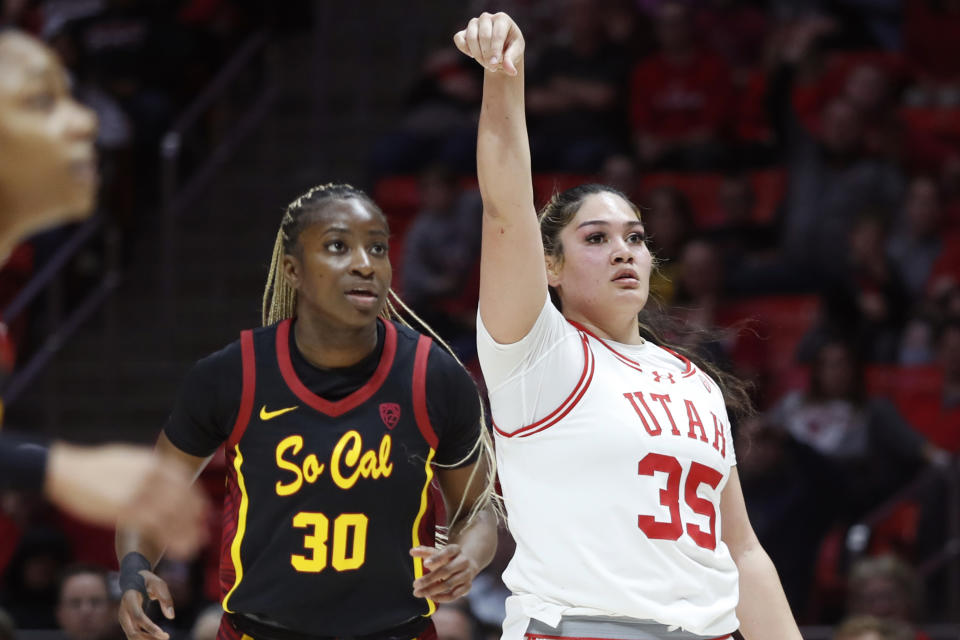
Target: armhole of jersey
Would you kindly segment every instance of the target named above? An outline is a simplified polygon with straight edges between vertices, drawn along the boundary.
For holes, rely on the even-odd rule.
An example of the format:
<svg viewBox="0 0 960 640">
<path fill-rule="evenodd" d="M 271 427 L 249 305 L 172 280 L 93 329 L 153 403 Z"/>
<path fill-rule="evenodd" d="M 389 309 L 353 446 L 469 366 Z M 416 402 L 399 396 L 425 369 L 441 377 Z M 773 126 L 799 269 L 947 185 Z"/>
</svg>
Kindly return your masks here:
<svg viewBox="0 0 960 640">
<path fill-rule="evenodd" d="M 505 438 L 527 437 L 545 430 L 556 424 L 566 416 L 579 402 L 592 382 L 595 366 L 595 358 L 589 343 L 589 339 L 585 333 L 580 332 L 584 360 L 581 375 L 577 383 L 566 399 L 553 411 L 545 417 L 529 425 L 523 426 L 511 432 L 500 429 L 494 421 L 493 426 L 496 433 Z"/>
<path fill-rule="evenodd" d="M 248 425 L 253 409 L 256 375 L 255 355 L 252 331 L 246 330 L 241 333 L 242 373 L 242 394 L 236 420 L 227 443 L 227 449 L 229 450 L 236 446 L 242 437 Z"/>
<path fill-rule="evenodd" d="M 415 418 L 419 429 L 427 443 L 436 451 L 438 444 L 438 439 L 430 421 L 426 398 L 426 379 L 427 363 L 432 341 L 429 337 L 421 335 L 418 340 L 414 364 L 413 377 L 413 398 Z"/>
</svg>

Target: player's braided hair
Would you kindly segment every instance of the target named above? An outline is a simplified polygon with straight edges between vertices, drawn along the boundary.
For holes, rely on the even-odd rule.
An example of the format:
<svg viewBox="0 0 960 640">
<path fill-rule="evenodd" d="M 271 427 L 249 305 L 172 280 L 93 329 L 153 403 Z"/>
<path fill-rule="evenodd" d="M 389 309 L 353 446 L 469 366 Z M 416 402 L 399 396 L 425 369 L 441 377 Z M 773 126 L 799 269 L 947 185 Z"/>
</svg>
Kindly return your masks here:
<svg viewBox="0 0 960 640">
<path fill-rule="evenodd" d="M 695 353 L 665 340 L 664 335 L 688 335 L 705 332 L 690 329 L 675 321 L 660 308 L 660 304 L 651 297 L 638 317 L 639 333 L 644 338 L 682 354 L 711 376 L 721 388 L 727 406 L 735 416 L 746 416 L 753 412 L 747 383 L 733 375 L 719 368 Z M 618 196 L 628 203 L 639 219 L 641 215 L 640 209 L 624 194 L 618 190 L 605 185 L 588 183 L 554 194 L 538 215 L 545 255 L 563 261 L 563 249 L 559 234 L 571 221 L 587 196 L 600 193 L 610 193 Z M 550 286 L 550 297 L 556 308 L 561 309 L 561 301 L 555 289 Z M 654 270 L 658 264 L 654 256 Z"/>
<path fill-rule="evenodd" d="M 296 251 L 300 233 L 316 220 L 316 216 L 331 202 L 353 198 L 359 199 L 387 222 L 382 211 L 365 192 L 348 184 L 328 183 L 310 189 L 286 207 L 276 239 L 262 302 L 262 322 L 265 327 L 296 315 L 297 293 L 283 275 L 283 257 Z M 495 492 L 496 465 L 492 440 L 487 426 L 481 398 L 480 436 L 469 453 L 460 461 L 451 465 L 434 465 L 443 468 L 454 468 L 479 454 L 479 461 L 486 464 L 476 464 L 473 473 L 485 466 L 484 490 L 467 514 L 462 514 L 463 500 L 455 511 L 447 520 L 447 530 L 456 525 L 467 526 L 486 506 L 492 506 L 499 517 L 503 515 L 501 501 Z M 432 328 L 408 307 L 391 288 L 380 315 L 386 321 L 396 321 L 409 328 L 427 333 L 451 355 L 463 367 L 462 363 L 449 346 Z M 468 487 L 473 487 L 474 475 L 469 478 Z"/>
</svg>

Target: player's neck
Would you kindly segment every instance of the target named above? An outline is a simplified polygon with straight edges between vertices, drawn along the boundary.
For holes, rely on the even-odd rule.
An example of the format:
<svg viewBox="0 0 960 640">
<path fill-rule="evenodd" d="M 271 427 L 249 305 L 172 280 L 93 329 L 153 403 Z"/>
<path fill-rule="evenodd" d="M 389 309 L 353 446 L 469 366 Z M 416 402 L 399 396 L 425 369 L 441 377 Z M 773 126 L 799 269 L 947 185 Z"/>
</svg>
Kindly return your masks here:
<svg viewBox="0 0 960 640">
<path fill-rule="evenodd" d="M 294 339 L 297 348 L 308 362 L 319 368 L 340 368 L 355 365 L 376 349 L 378 339 L 376 322 L 364 327 L 354 328 L 332 327 L 318 319 L 300 315 L 294 324 Z"/>
<path fill-rule="evenodd" d="M 640 336 L 637 316 L 632 314 L 619 317 L 605 317 L 601 318 L 586 315 L 575 310 L 563 311 L 566 318 L 583 326 L 596 336 L 600 338 L 626 344 L 644 344 L 644 339 Z"/>
</svg>

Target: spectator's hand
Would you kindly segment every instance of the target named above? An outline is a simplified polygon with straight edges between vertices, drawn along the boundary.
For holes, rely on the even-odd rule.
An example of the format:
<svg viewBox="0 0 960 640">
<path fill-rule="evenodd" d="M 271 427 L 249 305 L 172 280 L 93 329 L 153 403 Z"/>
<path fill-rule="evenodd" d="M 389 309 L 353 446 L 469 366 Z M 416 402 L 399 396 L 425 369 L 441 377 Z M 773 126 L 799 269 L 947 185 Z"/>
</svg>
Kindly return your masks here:
<svg viewBox="0 0 960 640">
<path fill-rule="evenodd" d="M 128 640 L 169 640 L 169 634 L 156 625 L 145 613 L 142 593 L 134 589 L 129 589 L 122 594 L 118 616 L 120 624 Z M 144 578 L 147 594 L 150 599 L 158 601 L 164 616 L 168 619 L 174 619 L 175 612 L 171 595 L 167 584 L 155 574 L 149 571 L 144 570 L 139 572 Z"/>
<path fill-rule="evenodd" d="M 166 546 L 170 555 L 177 558 L 189 557 L 204 543 L 207 535 L 206 520 L 207 501 L 198 487 L 192 486 L 190 473 L 177 461 L 157 456 L 149 449 L 124 445 L 111 445 L 96 447 L 80 447 L 56 442 L 50 449 L 45 489 L 49 499 L 71 514 L 97 524 L 113 526 L 120 520 L 159 545 Z"/>
<path fill-rule="evenodd" d="M 459 544 L 449 544 L 441 550 L 431 547 L 419 546 L 410 550 L 410 556 L 424 558 L 424 567 L 428 572 L 413 582 L 414 596 L 428 598 L 436 602 L 449 602 L 467 594 L 470 590 L 474 578 L 479 572 L 479 568 L 473 560 L 462 552 Z"/>
<path fill-rule="evenodd" d="M 461 52 L 479 62 L 487 71 L 494 72 L 501 70 L 511 76 L 516 76 L 524 55 L 525 41 L 519 28 L 509 16 L 502 12 L 492 15 L 484 11 L 480 16 L 470 20 L 467 27 L 454 35 L 454 43 Z"/>
<path fill-rule="evenodd" d="M 953 457 L 951 453 L 929 442 L 925 442 L 921 449 L 922 456 L 930 465 L 940 469 L 946 469 L 953 463 Z"/>
</svg>

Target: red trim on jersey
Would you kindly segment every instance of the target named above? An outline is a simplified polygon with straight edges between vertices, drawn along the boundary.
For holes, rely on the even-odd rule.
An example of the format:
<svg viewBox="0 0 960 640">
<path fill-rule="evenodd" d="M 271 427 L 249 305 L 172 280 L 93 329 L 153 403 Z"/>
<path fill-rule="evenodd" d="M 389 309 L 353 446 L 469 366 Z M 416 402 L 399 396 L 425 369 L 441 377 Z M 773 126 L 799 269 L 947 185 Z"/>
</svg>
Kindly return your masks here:
<svg viewBox="0 0 960 640">
<path fill-rule="evenodd" d="M 241 640 L 244 634 L 235 628 L 232 624 L 228 615 L 222 615 L 221 622 L 216 636 L 216 640 Z"/>
<path fill-rule="evenodd" d="M 610 640 L 609 638 L 574 636 L 560 636 L 540 634 L 530 633 L 525 633 L 524 637 L 533 640 Z M 715 638 L 709 640 L 731 640 L 732 636 L 730 635 L 727 635 Z"/>
<path fill-rule="evenodd" d="M 641 365 L 635 361 L 625 356 L 614 349 L 588 329 L 579 323 L 571 320 L 567 320 L 571 325 L 594 338 L 614 355 L 619 360 L 624 364 L 642 373 L 643 370 Z"/>
<path fill-rule="evenodd" d="M 242 390 L 240 406 L 238 410 L 237 418 L 226 444 L 227 452 L 231 451 L 241 439 L 247 427 L 253 408 L 255 391 L 256 373 L 255 355 L 252 331 L 246 330 L 241 333 L 242 375 Z"/>
<path fill-rule="evenodd" d="M 588 329 L 579 323 L 568 319 L 567 322 L 594 338 L 610 351 L 622 362 L 630 367 L 642 372 L 642 368 L 640 364 L 617 351 L 605 341 L 597 336 Z M 692 376 L 695 372 L 694 365 L 689 359 L 669 348 L 657 345 L 653 345 L 666 351 L 681 361 L 685 367 L 680 376 L 687 377 Z"/>
<path fill-rule="evenodd" d="M 395 326 L 390 321 L 384 321 L 385 331 L 385 339 L 380 361 L 373 375 L 362 387 L 338 401 L 328 401 L 310 391 L 297 376 L 292 364 L 289 347 L 289 336 L 291 319 L 283 320 L 277 327 L 276 338 L 276 351 L 281 374 L 291 391 L 307 405 L 322 413 L 331 417 L 338 417 L 357 407 L 369 399 L 380 387 L 388 376 L 396 354 L 397 334 Z"/>
<path fill-rule="evenodd" d="M 432 342 L 431 338 L 421 335 L 418 340 L 413 371 L 413 395 L 414 413 L 419 430 L 430 447 L 436 450 L 438 446 L 438 439 L 430 421 L 426 398 L 426 374 L 428 357 Z"/>
<path fill-rule="evenodd" d="M 431 619 L 429 626 L 414 640 L 438 640 L 438 634 L 434 623 Z"/>
<path fill-rule="evenodd" d="M 222 526 L 219 577 L 221 599 L 229 593 L 236 581 L 236 574 L 231 555 L 233 541 L 236 535 L 239 516 L 239 508 L 241 501 L 241 496 L 237 482 L 235 469 L 233 463 L 235 449 L 231 448 L 226 451 L 227 465 L 227 488 L 224 498 L 222 514 Z"/>
<path fill-rule="evenodd" d="M 507 432 L 500 429 L 494 421 L 493 426 L 497 433 L 505 437 L 526 437 L 544 430 L 554 425 L 566 416 L 578 403 L 589 387 L 595 370 L 595 359 L 586 336 L 581 332 L 581 338 L 584 355 L 584 363 L 580 378 L 572 391 L 559 407 L 542 419 L 529 425 L 521 427 L 513 432 Z"/>
</svg>

